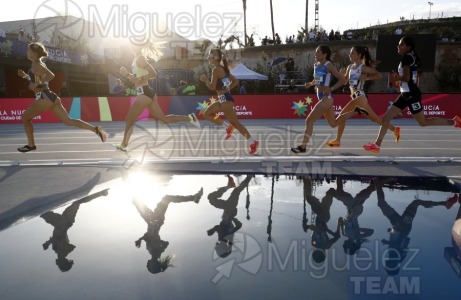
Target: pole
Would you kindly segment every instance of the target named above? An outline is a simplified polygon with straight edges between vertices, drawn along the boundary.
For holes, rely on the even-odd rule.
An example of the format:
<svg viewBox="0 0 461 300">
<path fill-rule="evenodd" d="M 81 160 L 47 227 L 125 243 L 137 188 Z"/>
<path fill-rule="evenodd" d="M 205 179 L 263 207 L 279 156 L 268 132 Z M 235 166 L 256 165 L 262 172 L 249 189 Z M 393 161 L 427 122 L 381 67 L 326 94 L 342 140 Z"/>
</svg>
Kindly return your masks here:
<svg viewBox="0 0 461 300">
<path fill-rule="evenodd" d="M 306 0 L 306 7 L 305 20 L 305 24 L 306 36 L 308 33 L 308 0 Z"/>
</svg>

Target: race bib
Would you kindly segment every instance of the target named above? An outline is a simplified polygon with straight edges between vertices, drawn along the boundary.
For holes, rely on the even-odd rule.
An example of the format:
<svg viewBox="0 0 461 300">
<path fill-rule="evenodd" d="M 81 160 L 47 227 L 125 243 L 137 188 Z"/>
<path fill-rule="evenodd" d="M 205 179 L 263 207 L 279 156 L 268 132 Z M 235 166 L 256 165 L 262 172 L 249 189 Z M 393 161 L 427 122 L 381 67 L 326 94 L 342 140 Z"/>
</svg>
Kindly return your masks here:
<svg viewBox="0 0 461 300">
<path fill-rule="evenodd" d="M 137 95 L 143 95 L 144 93 L 143 87 L 139 87 L 136 89 Z"/>
<path fill-rule="evenodd" d="M 366 94 L 362 91 L 360 90 L 356 90 L 358 91 L 355 91 L 353 95 L 353 99 L 355 99 L 363 95 L 364 95 Z"/>
<path fill-rule="evenodd" d="M 221 94 L 219 95 L 218 96 L 218 100 L 221 104 L 222 103 L 227 101 L 225 94 Z"/>
<path fill-rule="evenodd" d="M 35 100 L 38 100 L 42 98 L 41 92 L 39 92 L 35 94 Z"/>
<path fill-rule="evenodd" d="M 411 105 L 413 110 L 416 111 L 421 109 L 421 104 L 419 103 L 414 103 L 412 104 Z"/>
</svg>

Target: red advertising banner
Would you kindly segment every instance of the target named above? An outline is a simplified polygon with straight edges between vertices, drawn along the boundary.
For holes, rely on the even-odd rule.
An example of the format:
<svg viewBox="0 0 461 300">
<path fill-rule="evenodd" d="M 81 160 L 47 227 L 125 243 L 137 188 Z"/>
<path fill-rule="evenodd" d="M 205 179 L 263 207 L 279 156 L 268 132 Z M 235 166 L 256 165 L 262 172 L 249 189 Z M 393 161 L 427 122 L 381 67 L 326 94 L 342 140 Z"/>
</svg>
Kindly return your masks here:
<svg viewBox="0 0 461 300">
<path fill-rule="evenodd" d="M 315 95 L 289 94 L 291 95 L 235 95 L 235 110 L 240 119 L 305 119 L 309 113 L 318 101 Z M 62 98 L 63 105 L 69 113 L 70 117 L 92 122 L 105 121 L 123 121 L 134 99 L 133 97 L 85 97 L 81 98 Z M 202 113 L 211 103 L 217 100 L 215 96 L 158 96 L 159 103 L 165 114 L 185 114 L 195 112 L 199 118 L 203 118 Z M 461 94 L 423 94 L 423 104 L 426 117 L 434 117 L 450 118 L 461 114 Z M 25 109 L 35 100 L 28 98 L 7 98 L 0 100 L 0 124 L 21 123 L 21 117 Z M 378 115 L 384 114 L 399 94 L 369 94 L 368 99 L 371 106 Z M 336 94 L 334 98 L 334 110 L 337 115 L 350 100 L 350 96 L 345 94 Z M 34 122 L 60 122 L 50 110 L 35 118 Z M 406 109 L 400 117 L 405 118 L 411 118 L 411 115 Z M 146 110 L 139 119 L 147 119 L 150 113 Z"/>
</svg>

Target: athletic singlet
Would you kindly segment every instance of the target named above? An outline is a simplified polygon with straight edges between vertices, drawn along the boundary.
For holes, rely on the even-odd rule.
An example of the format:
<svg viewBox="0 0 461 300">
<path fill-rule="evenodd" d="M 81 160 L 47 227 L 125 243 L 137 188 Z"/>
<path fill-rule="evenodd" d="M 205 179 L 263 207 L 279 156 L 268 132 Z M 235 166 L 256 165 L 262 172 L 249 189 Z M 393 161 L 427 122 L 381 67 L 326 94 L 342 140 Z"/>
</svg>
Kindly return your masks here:
<svg viewBox="0 0 461 300">
<path fill-rule="evenodd" d="M 349 218 L 344 219 L 344 236 L 354 240 L 358 240 L 359 238 L 360 232 L 360 228 L 358 222 L 357 216 L 350 214 Z"/>
<path fill-rule="evenodd" d="M 416 58 L 413 53 L 408 53 L 404 55 L 403 55 L 402 59 L 398 67 L 398 72 L 400 76 L 403 76 L 403 67 L 407 65 L 410 69 L 410 81 L 406 82 L 401 81 L 400 86 L 400 92 L 403 93 L 408 92 L 412 92 L 419 89 L 417 85 L 418 81 L 418 68 L 419 66 L 417 61 Z"/>
<path fill-rule="evenodd" d="M 360 77 L 362 73 L 362 64 L 361 64 L 355 69 L 354 70 L 353 65 L 350 66 L 349 71 L 349 85 L 351 89 L 356 90 L 363 90 L 364 82 L 360 80 Z"/>
<path fill-rule="evenodd" d="M 328 61 L 326 63 L 322 65 L 316 64 L 314 67 L 314 75 L 315 85 L 316 87 L 325 86 L 329 86 L 331 78 L 331 73 L 328 72 L 327 67 L 327 66 L 332 62 Z"/>
<path fill-rule="evenodd" d="M 231 80 L 228 72 L 225 73 L 226 77 L 220 78 L 218 78 L 216 85 L 216 90 L 230 90 Z"/>
<path fill-rule="evenodd" d="M 136 58 L 133 60 L 132 67 L 131 65 L 133 74 L 136 77 L 140 77 L 148 74 L 148 71 L 138 66 L 137 63 L 136 64 L 138 58 Z"/>
<path fill-rule="evenodd" d="M 37 75 L 32 72 L 32 69 L 29 69 L 27 73 L 30 79 L 30 83 L 35 83 L 40 81 L 40 76 Z M 48 82 L 44 82 L 46 83 L 39 84 L 36 88 L 44 88 L 44 89 L 48 88 Z"/>
</svg>

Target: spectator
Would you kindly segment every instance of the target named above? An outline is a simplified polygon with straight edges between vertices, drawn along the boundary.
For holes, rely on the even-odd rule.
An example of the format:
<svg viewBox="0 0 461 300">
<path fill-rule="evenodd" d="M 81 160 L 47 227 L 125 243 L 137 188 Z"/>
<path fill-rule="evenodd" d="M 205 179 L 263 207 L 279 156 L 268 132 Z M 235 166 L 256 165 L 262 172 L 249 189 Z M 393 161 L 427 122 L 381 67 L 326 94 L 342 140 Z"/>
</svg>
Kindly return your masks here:
<svg viewBox="0 0 461 300">
<path fill-rule="evenodd" d="M 253 47 L 255 46 L 255 44 L 253 36 L 255 34 L 251 34 L 251 35 L 248 39 L 248 46 Z"/>
<path fill-rule="evenodd" d="M 295 83 L 296 83 L 294 79 L 293 78 L 290 82 L 290 84 L 287 89 L 286 93 L 291 93 L 289 94 L 298 93 L 298 90 Z"/>
<path fill-rule="evenodd" d="M 187 86 L 183 89 L 183 94 L 186 95 L 195 95 L 196 88 L 195 85 L 192 80 L 190 81 L 189 81 Z"/>
<path fill-rule="evenodd" d="M 388 86 L 386 90 L 387 93 L 395 93 L 397 92 L 393 85 L 393 82 L 389 82 Z"/>
<path fill-rule="evenodd" d="M 128 96 L 137 96 L 137 93 L 135 88 L 133 87 L 131 88 L 129 87 L 125 89 L 125 95 Z"/>
<path fill-rule="evenodd" d="M 0 98 L 6 98 L 8 97 L 7 94 L 5 86 L 0 86 Z"/>
<path fill-rule="evenodd" d="M 116 79 L 116 85 L 113 87 L 112 92 L 115 96 L 125 96 L 125 90 L 120 79 Z"/>
<path fill-rule="evenodd" d="M 246 87 L 246 81 L 242 81 L 242 83 L 240 89 L 240 94 L 247 94 Z"/>
<path fill-rule="evenodd" d="M 268 43 L 268 37 L 266 34 L 265 38 L 262 39 L 262 45 L 267 45 Z"/>
<path fill-rule="evenodd" d="M 310 42 L 314 42 L 315 40 L 315 34 L 312 28 L 309 32 L 309 40 Z"/>
<path fill-rule="evenodd" d="M 378 40 L 378 36 L 376 32 L 374 31 L 373 30 L 372 39 L 377 41 Z"/>
<path fill-rule="evenodd" d="M 183 95 L 183 91 L 186 85 L 186 82 L 182 80 L 179 83 L 179 85 L 176 92 L 177 95 Z"/>
<path fill-rule="evenodd" d="M 0 42 L 5 42 L 7 39 L 6 34 L 4 30 L 0 29 Z"/>
<path fill-rule="evenodd" d="M 58 96 L 63 97 L 69 97 L 71 96 L 69 91 L 67 85 L 66 81 L 63 81 L 62 86 L 61 84 L 60 95 Z"/>
<path fill-rule="evenodd" d="M 342 40 L 341 35 L 339 31 L 336 31 L 335 34 L 335 40 L 341 40 L 341 38 Z"/>
<path fill-rule="evenodd" d="M 280 37 L 277 32 L 275 35 L 275 44 L 280 45 L 282 42 Z"/>
<path fill-rule="evenodd" d="M 347 38 L 348 40 L 352 40 L 353 38 L 353 32 L 352 31 L 348 31 L 347 34 Z"/>
<path fill-rule="evenodd" d="M 29 40 L 25 33 L 25 32 L 22 28 L 19 32 L 18 36 L 18 40 L 21 42 L 27 42 L 25 43 L 29 42 Z"/>
<path fill-rule="evenodd" d="M 335 34 L 333 30 L 331 30 L 329 34 L 329 40 L 333 41 L 335 38 Z"/>
</svg>

